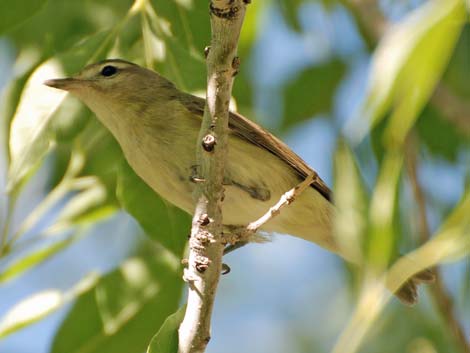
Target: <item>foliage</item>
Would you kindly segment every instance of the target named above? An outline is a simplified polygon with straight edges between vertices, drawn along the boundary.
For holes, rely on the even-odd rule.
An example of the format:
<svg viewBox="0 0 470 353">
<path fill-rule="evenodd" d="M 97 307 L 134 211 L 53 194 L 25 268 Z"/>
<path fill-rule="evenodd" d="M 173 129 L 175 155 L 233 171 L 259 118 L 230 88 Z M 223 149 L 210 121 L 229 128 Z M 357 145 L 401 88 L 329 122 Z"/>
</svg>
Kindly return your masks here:
<svg viewBox="0 0 470 353">
<path fill-rule="evenodd" d="M 210 30 L 206 1 L 186 0 L 113 0 L 99 1 L 23 0 L 0 3 L 0 38 L 13 48 L 15 61 L 9 81 L 1 94 L 0 120 L 1 168 L 8 171 L 0 194 L 0 284 L 13 285 L 87 236 L 98 236 L 95 231 L 102 221 L 121 216 L 121 208 L 135 219 L 148 239 L 106 273 L 90 273 L 68 289 L 41 290 L 11 306 L 0 320 L 0 337 L 5 337 L 32 325 L 68 304 L 72 304 L 51 345 L 51 352 L 176 352 L 176 331 L 185 309 L 178 309 L 183 288 L 179 260 L 183 257 L 189 226 L 189 216 L 160 199 L 127 165 L 115 140 L 78 101 L 41 85 L 45 79 L 76 73 L 85 65 L 107 57 L 121 57 L 156 70 L 189 92 L 202 92 L 205 87 L 204 47 L 209 44 Z M 308 28 L 300 15 L 313 3 L 333 25 L 335 13 L 347 16 L 362 42 L 369 42 L 376 28 L 369 27 L 368 14 L 383 14 L 376 22 L 387 21 L 387 12 L 372 0 L 370 8 L 357 7 L 357 1 L 334 0 L 256 1 L 249 6 L 238 50 L 245 66 L 235 80 L 234 95 L 239 110 L 254 119 L 258 100 L 266 92 L 277 92 L 272 101 L 279 101 L 280 133 L 321 116 L 327 116 L 339 142 L 334 157 L 336 204 L 338 211 L 335 226 L 338 244 L 349 252 L 351 258 L 363 258 L 359 267 L 353 270 L 355 285 L 348 289 L 357 298 L 353 313 L 336 342 L 332 352 L 357 352 L 367 340 L 364 351 L 400 351 L 409 338 L 422 338 L 431 351 L 464 352 L 463 344 L 450 331 L 464 316 L 449 322 L 449 312 L 461 313 L 460 308 L 433 306 L 434 317 L 420 307 L 416 315 L 391 313 L 386 307 L 389 297 L 382 284 L 398 289 L 409 276 L 427 267 L 459 261 L 470 254 L 470 196 L 468 186 L 461 185 L 461 200 L 443 201 L 431 190 L 424 188 L 425 203 L 420 205 L 416 191 L 408 192 L 419 181 L 409 164 L 438 160 L 463 173 L 461 164 L 470 143 L 468 64 L 470 35 L 465 4 L 462 0 L 428 1 L 406 12 L 383 34 L 372 53 L 361 53 L 371 59 L 364 101 L 345 127 L 336 120 L 340 92 L 353 71 L 356 59 L 331 48 L 319 61 L 312 60 L 295 68 L 286 80 L 263 87 L 248 65 L 256 59 L 257 46 L 263 37 L 263 22 L 272 10 L 281 13 L 290 33 L 308 41 Z M 41 189 L 38 175 L 46 168 L 48 172 L 46 189 L 39 203 L 28 208 L 19 225 L 14 223 L 31 188 Z M 438 215 L 438 226 L 424 225 L 428 210 Z M 397 253 L 411 243 L 417 245 L 414 251 L 399 259 Z M 469 294 L 468 268 L 461 292 Z M 376 173 L 364 168 L 364 160 L 376 166 Z M 447 188 L 437 180 L 432 188 Z M 414 318 L 401 323 L 400 315 Z M 383 347 L 392 341 L 395 346 L 387 350 Z"/>
</svg>

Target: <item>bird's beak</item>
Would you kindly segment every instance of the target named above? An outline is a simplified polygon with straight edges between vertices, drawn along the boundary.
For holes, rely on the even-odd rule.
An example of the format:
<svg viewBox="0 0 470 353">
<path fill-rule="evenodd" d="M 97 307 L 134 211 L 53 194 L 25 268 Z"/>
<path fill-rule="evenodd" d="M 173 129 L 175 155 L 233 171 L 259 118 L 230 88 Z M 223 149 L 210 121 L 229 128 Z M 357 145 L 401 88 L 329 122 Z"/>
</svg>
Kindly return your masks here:
<svg viewBox="0 0 470 353">
<path fill-rule="evenodd" d="M 68 91 L 76 87 L 76 85 L 81 81 L 75 78 L 62 78 L 60 79 L 55 79 L 45 80 L 44 84 L 50 87 L 51 87 Z"/>
</svg>

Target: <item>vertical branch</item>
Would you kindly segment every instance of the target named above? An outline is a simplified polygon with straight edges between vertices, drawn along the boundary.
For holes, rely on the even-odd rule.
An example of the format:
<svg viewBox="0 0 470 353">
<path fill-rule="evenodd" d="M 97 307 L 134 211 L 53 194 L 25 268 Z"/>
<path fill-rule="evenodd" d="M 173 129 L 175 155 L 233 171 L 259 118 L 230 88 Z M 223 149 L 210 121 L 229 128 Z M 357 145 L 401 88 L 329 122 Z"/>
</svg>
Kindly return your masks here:
<svg viewBox="0 0 470 353">
<path fill-rule="evenodd" d="M 467 340 L 464 330 L 455 314 L 455 310 L 451 295 L 447 291 L 441 277 L 439 270 L 435 268 L 435 283 L 431 285 L 430 290 L 432 299 L 441 314 L 445 319 L 449 328 L 453 334 L 460 347 L 464 353 L 470 353 L 470 344 Z M 417 159 L 415 143 L 411 137 L 409 137 L 406 144 L 406 166 L 414 197 L 417 205 L 418 213 L 418 231 L 421 243 L 427 242 L 430 238 L 430 232 L 426 212 L 426 205 L 425 196 L 418 179 L 417 164 Z"/>
<path fill-rule="evenodd" d="M 179 353 L 204 352 L 210 338 L 210 322 L 216 290 L 222 268 L 222 260 L 224 245 L 222 239 L 222 217 L 221 206 L 224 190 L 222 185 L 227 149 L 228 112 L 233 80 L 238 68 L 239 61 L 236 55 L 239 36 L 244 17 L 247 0 L 210 0 L 211 38 L 211 45 L 208 49 L 207 58 L 207 92 L 205 109 L 197 146 L 197 159 L 200 180 L 202 181 L 196 191 L 197 202 L 192 224 L 188 265 L 183 278 L 189 283 L 188 301 L 184 319 L 179 329 Z"/>
</svg>

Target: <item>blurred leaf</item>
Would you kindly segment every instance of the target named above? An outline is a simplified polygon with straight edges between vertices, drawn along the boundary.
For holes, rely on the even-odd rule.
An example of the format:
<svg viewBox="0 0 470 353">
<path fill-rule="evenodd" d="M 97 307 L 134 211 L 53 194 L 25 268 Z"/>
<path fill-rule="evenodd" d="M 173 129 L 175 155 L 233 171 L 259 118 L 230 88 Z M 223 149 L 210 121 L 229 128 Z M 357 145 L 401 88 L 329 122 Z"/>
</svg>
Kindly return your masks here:
<svg viewBox="0 0 470 353">
<path fill-rule="evenodd" d="M 451 90 L 464 99 L 466 98 L 470 98 L 470 84 L 468 78 L 470 75 L 470 67 L 468 64 L 470 61 L 470 24 L 467 22 L 464 26 L 449 64 L 443 78 Z"/>
<path fill-rule="evenodd" d="M 369 81 L 368 96 L 359 118 L 369 120 L 361 122 L 355 121 L 355 127 L 353 132 L 355 139 L 361 139 L 368 129 L 382 119 L 387 111 L 393 108 L 389 124 L 385 135 L 388 142 L 401 144 L 404 138 L 431 95 L 447 64 L 464 22 L 466 13 L 464 1 L 459 0 L 427 2 L 391 28 L 381 41 L 374 55 Z"/>
<path fill-rule="evenodd" d="M 48 128 L 50 119 L 52 114 L 65 97 L 65 93 L 50 89 L 42 85 L 43 81 L 48 78 L 60 76 L 60 66 L 56 60 L 50 60 L 37 68 L 28 81 L 22 95 L 15 115 L 12 122 L 10 134 L 10 155 L 11 163 L 9 171 L 7 190 L 11 191 L 20 184 L 22 180 L 37 164 L 44 156 L 51 147 L 51 136 Z"/>
<path fill-rule="evenodd" d="M 97 221 L 109 216 L 117 210 L 116 205 L 112 204 L 107 196 L 106 188 L 102 185 L 96 177 L 83 177 L 73 181 L 72 189 L 81 189 L 81 191 L 72 196 L 62 208 L 53 225 L 46 230 L 46 232 L 56 232 L 60 230 L 64 230 L 70 227 L 90 223 L 96 223 Z"/>
<path fill-rule="evenodd" d="M 329 113 L 332 109 L 335 91 L 343 76 L 345 71 L 345 67 L 344 63 L 335 59 L 321 65 L 308 68 L 298 74 L 297 77 L 285 85 L 283 95 L 284 97 L 283 128 L 287 128 L 293 125 L 310 118 L 315 115 L 322 113 Z"/>
<path fill-rule="evenodd" d="M 150 252 L 144 256 L 132 258 L 126 261 L 116 270 L 103 277 L 97 285 L 79 298 L 58 331 L 51 348 L 51 353 L 72 353 L 77 352 L 98 353 L 117 353 L 144 352 L 155 331 L 162 325 L 167 316 L 174 312 L 177 308 L 180 300 L 183 283 L 179 276 L 177 262 L 162 250 L 158 253 Z"/>
<path fill-rule="evenodd" d="M 139 178 L 127 163 L 123 163 L 118 178 L 117 195 L 124 209 L 130 213 L 139 223 L 144 230 L 152 239 L 157 241 L 177 256 L 181 258 L 187 239 L 187 235 L 190 229 L 190 219 L 189 215 L 164 201 L 146 184 Z"/>
<path fill-rule="evenodd" d="M 200 28 L 191 31 L 188 23 L 184 23 L 184 34 L 174 35 L 173 31 L 172 23 L 160 16 L 157 8 L 157 13 L 152 7 L 147 6 L 142 20 L 144 45 L 147 58 L 147 65 L 152 64 L 156 60 L 156 67 L 157 71 L 174 82 L 180 88 L 184 90 L 191 91 L 205 89 L 206 81 L 206 70 L 205 61 L 202 54 L 203 48 L 196 50 L 192 44 L 192 33 L 201 32 Z M 189 17 L 186 11 L 172 1 L 169 1 L 165 4 L 172 4 L 176 12 L 175 16 L 183 21 Z"/>
<path fill-rule="evenodd" d="M 16 46 L 21 49 L 27 48 L 36 52 L 41 53 L 41 57 L 48 57 L 66 51 L 79 41 L 87 36 L 95 33 L 104 28 L 111 28 L 119 23 L 124 17 L 129 7 L 129 0 L 113 0 L 111 4 L 104 6 L 104 1 L 87 1 L 83 2 L 56 0 L 48 0 L 42 8 L 32 17 L 9 33 L 9 37 L 13 40 Z"/>
<path fill-rule="evenodd" d="M 279 0 L 279 5 L 284 18 L 289 26 L 289 27 L 298 32 L 302 31 L 299 21 L 299 10 L 301 6 L 304 2 L 303 0 Z"/>
<path fill-rule="evenodd" d="M 335 236 L 341 248 L 341 252 L 345 258 L 349 259 L 354 263 L 360 264 L 364 257 L 362 253 L 362 246 L 364 242 L 363 236 L 366 230 L 367 222 L 365 218 L 367 206 L 366 201 L 366 196 L 358 167 L 351 152 L 343 141 L 339 145 L 335 155 L 335 203 L 337 211 L 335 222 Z"/>
<path fill-rule="evenodd" d="M 7 266 L 0 274 L 0 283 L 9 281 L 21 275 L 27 271 L 33 268 L 51 257 L 68 246 L 73 242 L 78 239 L 79 239 L 79 235 L 67 237 L 66 239 L 60 240 L 39 249 L 34 250 L 29 253 L 25 256 L 15 261 Z"/>
<path fill-rule="evenodd" d="M 455 208 L 443 223 L 440 230 L 426 243 L 412 252 L 400 258 L 391 268 L 387 279 L 388 287 L 393 291 L 397 289 L 409 278 L 416 273 L 444 262 L 456 261 L 466 256 L 470 255 L 470 219 L 468 216 L 470 213 L 470 192 L 467 191 L 459 204 Z"/>
<path fill-rule="evenodd" d="M 403 160 L 403 156 L 398 152 L 392 151 L 385 156 L 381 166 L 380 174 L 371 199 L 370 210 L 370 224 L 369 237 L 367 246 L 368 258 L 370 264 L 382 270 L 386 268 L 393 254 L 396 237 L 394 230 L 394 216 L 396 208 L 399 182 Z"/>
<path fill-rule="evenodd" d="M 209 2 L 205 1 L 191 0 L 183 0 L 185 1 L 173 0 L 166 1 L 150 0 L 153 6 L 156 14 L 167 29 L 165 32 L 166 33 L 189 52 L 194 51 L 202 55 L 205 46 L 209 45 L 210 41 Z"/>
<path fill-rule="evenodd" d="M 56 310 L 63 304 L 63 294 L 57 290 L 49 290 L 37 293 L 13 307 L 0 322 L 0 337 L 4 337 L 14 332 L 40 320 Z"/>
<path fill-rule="evenodd" d="M 450 161 L 456 162 L 460 150 L 470 147 L 470 139 L 466 135 L 447 119 L 437 110 L 431 106 L 426 107 L 416 125 L 416 129 L 419 135 L 420 139 L 434 156 L 442 157 Z"/>
<path fill-rule="evenodd" d="M 147 353 L 178 353 L 178 330 L 180 325 L 183 320 L 187 306 L 183 306 L 177 311 L 171 315 L 167 317 L 165 321 L 157 333 L 152 339 L 147 349 Z"/>
<path fill-rule="evenodd" d="M 0 321 L 0 339 L 12 333 L 30 325 L 42 319 L 57 310 L 65 304 L 90 288 L 96 280 L 96 276 L 92 274 L 85 277 L 72 288 L 66 292 L 62 292 L 58 290 L 48 290 L 36 293 L 12 307 Z"/>
<path fill-rule="evenodd" d="M 0 34 L 12 27 L 19 24 L 27 19 L 32 16 L 42 8 L 47 1 L 48 0 L 17 0 L 13 2 L 5 1 L 0 1 Z"/>
</svg>

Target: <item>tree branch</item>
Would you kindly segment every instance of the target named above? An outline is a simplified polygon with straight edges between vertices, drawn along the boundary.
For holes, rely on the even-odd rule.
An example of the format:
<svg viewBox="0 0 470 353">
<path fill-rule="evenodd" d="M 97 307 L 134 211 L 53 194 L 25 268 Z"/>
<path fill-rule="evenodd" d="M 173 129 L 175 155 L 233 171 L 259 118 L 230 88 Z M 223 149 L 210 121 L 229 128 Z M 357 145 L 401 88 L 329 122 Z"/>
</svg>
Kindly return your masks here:
<svg viewBox="0 0 470 353">
<path fill-rule="evenodd" d="M 470 353 L 470 344 L 467 340 L 464 330 L 455 314 L 455 310 L 451 295 L 447 292 L 439 271 L 436 267 L 435 272 L 435 283 L 430 286 L 430 293 L 435 305 L 441 314 L 445 319 L 456 340 L 463 352 Z M 425 196 L 418 179 L 417 165 L 418 163 L 414 137 L 409 137 L 406 144 L 406 167 L 412 188 L 413 194 L 417 205 L 418 213 L 418 231 L 421 243 L 427 242 L 430 238 L 431 233 L 428 224 L 426 212 L 426 205 Z"/>
<path fill-rule="evenodd" d="M 233 80 L 233 76 L 237 73 L 239 61 L 236 55 L 239 36 L 244 18 L 247 0 L 211 0 L 210 5 L 210 13 L 212 33 L 211 44 L 207 57 L 207 92 L 205 109 L 197 146 L 197 159 L 202 181 L 196 191 L 197 202 L 192 224 L 188 267 L 185 271 L 184 278 L 189 283 L 188 301 L 184 319 L 179 329 L 179 353 L 187 353 L 204 352 L 210 338 L 210 322 L 216 290 L 222 268 L 222 260 L 224 245 L 222 237 L 222 217 L 221 206 L 224 190 L 222 185 L 227 148 L 228 112 Z"/>
</svg>

